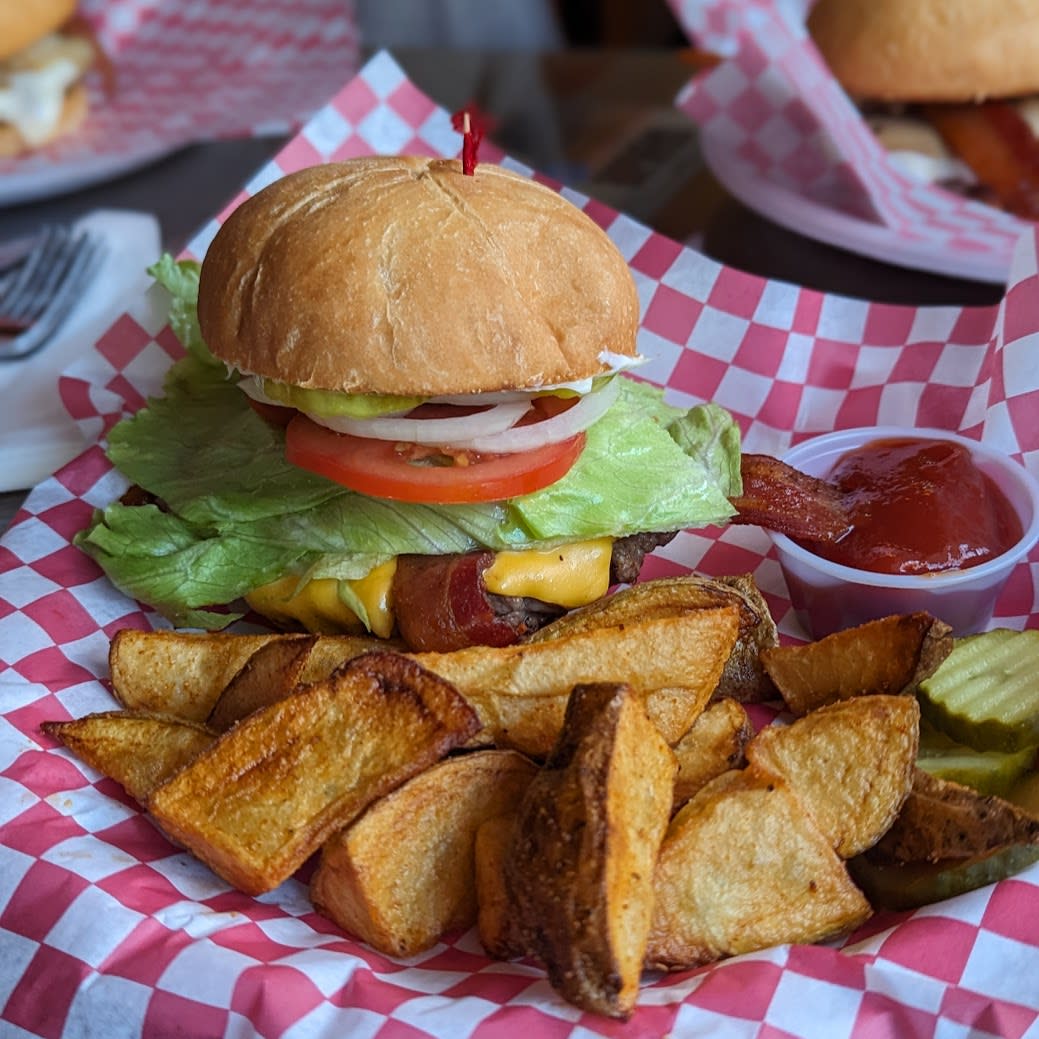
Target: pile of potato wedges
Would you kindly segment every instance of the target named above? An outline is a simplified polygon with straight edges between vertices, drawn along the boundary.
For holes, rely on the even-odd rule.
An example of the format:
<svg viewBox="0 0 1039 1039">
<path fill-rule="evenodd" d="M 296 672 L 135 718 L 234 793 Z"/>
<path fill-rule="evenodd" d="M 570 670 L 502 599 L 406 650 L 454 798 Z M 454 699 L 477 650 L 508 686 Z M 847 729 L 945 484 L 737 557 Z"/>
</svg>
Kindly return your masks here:
<svg viewBox="0 0 1039 1039">
<path fill-rule="evenodd" d="M 517 646 L 412 654 L 382 640 L 336 636 L 119 631 L 110 645 L 111 683 L 121 709 L 43 724 L 47 734 L 133 795 L 168 837 L 246 895 L 271 891 L 316 856 L 309 883 L 313 905 L 346 931 L 387 955 L 411 958 L 457 930 L 475 926 L 489 956 L 538 960 L 560 995 L 586 1010 L 625 1019 L 634 1009 L 644 971 L 685 969 L 781 943 L 822 941 L 849 933 L 878 909 L 904 909 L 1006 876 L 1039 858 L 1039 817 L 1009 800 L 937 777 L 919 767 L 921 715 L 917 692 L 955 645 L 947 626 L 924 613 L 889 617 L 803 645 L 782 645 L 764 599 L 747 576 L 713 579 L 692 576 L 644 582 L 564 617 Z"/>
</svg>

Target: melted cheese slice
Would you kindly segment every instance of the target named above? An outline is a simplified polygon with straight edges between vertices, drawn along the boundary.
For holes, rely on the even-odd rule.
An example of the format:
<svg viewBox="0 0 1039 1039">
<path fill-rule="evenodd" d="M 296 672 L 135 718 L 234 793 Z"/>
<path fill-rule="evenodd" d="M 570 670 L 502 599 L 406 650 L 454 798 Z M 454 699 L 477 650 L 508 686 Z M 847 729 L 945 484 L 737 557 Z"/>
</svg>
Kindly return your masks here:
<svg viewBox="0 0 1039 1039">
<path fill-rule="evenodd" d="M 66 89 L 80 77 L 79 68 L 71 61 L 61 59 L 40 69 L 12 73 L 5 87 L 0 87 L 0 121 L 12 124 L 28 145 L 37 146 L 51 137 L 59 123 L 63 109 Z"/>
<path fill-rule="evenodd" d="M 364 626 L 354 611 L 343 601 L 339 580 L 330 577 L 312 580 L 298 590 L 298 577 L 289 575 L 254 590 L 245 597 L 251 607 L 277 623 L 287 626 L 302 625 L 307 631 L 329 634 L 364 630 Z M 362 579 L 343 582 L 362 604 L 367 614 L 371 632 L 379 637 L 390 638 L 394 625 L 391 592 L 396 560 L 391 560 L 375 569 Z"/>
<path fill-rule="evenodd" d="M 612 538 L 600 538 L 562 546 L 551 550 L 506 551 L 497 554 L 493 563 L 484 573 L 485 586 L 490 592 L 505 596 L 530 597 L 571 609 L 592 602 L 608 591 L 612 544 Z"/>
<path fill-rule="evenodd" d="M 63 113 L 66 92 L 93 62 L 94 54 L 90 43 L 81 38 L 53 33 L 38 40 L 28 48 L 0 63 L 0 122 L 12 125 L 28 146 L 37 146 L 48 140 L 58 127 Z"/>
<path fill-rule="evenodd" d="M 607 593 L 609 586 L 612 538 L 602 538 L 561 546 L 553 550 L 501 551 L 483 575 L 488 592 L 505 596 L 531 597 L 571 609 L 591 602 Z M 315 579 L 299 589 L 298 578 L 290 575 L 256 589 L 245 597 L 250 606 L 277 623 L 287 626 L 301 625 L 307 630 L 321 634 L 364 630 L 355 612 L 344 602 L 339 580 L 332 578 Z M 364 578 L 343 583 L 363 606 L 369 618 L 370 630 L 379 637 L 389 638 L 394 628 L 392 585 L 396 562 L 392 560 L 377 568 Z"/>
</svg>

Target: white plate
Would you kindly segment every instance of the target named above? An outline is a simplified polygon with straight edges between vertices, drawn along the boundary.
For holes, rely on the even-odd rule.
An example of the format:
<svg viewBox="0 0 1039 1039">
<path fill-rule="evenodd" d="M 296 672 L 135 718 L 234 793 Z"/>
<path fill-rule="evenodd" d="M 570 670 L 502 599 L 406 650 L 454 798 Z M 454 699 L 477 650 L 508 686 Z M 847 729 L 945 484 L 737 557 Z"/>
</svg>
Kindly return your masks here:
<svg viewBox="0 0 1039 1039">
<path fill-rule="evenodd" d="M 0 169 L 0 208 L 72 192 L 132 171 L 167 154 L 179 145 L 163 144 L 138 153 L 105 155 L 91 155 L 80 158 L 71 157 L 42 165 L 37 157 L 26 161 L 20 170 L 17 160 L 12 170 Z"/>
<path fill-rule="evenodd" d="M 0 442 L 3 446 L 3 465 L 0 469 L 0 492 L 31 488 L 87 447 L 83 433 L 67 412 L 57 389 L 62 372 L 76 363 L 91 358 L 91 347 L 125 308 L 127 300 L 139 297 L 152 282 L 145 269 L 160 256 L 159 224 L 154 215 L 126 210 L 97 210 L 78 220 L 76 227 L 94 232 L 102 238 L 106 249 L 102 268 L 51 342 L 27 359 L 0 363 L 0 395 L 5 403 L 0 413 Z"/>
<path fill-rule="evenodd" d="M 1006 284 L 1011 257 L 1002 253 L 956 252 L 943 243 L 907 240 L 885 225 L 862 220 L 805 197 L 755 174 L 730 151 L 704 133 L 700 142 L 704 160 L 716 179 L 737 199 L 766 219 L 807 237 L 889 264 L 987 283 Z"/>
</svg>

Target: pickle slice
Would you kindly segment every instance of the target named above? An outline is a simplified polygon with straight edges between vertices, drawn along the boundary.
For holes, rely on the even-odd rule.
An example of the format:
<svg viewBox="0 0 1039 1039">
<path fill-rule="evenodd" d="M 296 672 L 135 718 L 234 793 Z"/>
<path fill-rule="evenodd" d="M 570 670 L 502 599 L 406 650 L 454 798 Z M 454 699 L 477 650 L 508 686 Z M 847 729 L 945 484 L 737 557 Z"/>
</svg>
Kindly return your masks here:
<svg viewBox="0 0 1039 1039">
<path fill-rule="evenodd" d="M 1016 752 L 980 751 L 954 740 L 925 721 L 921 725 L 917 766 L 936 777 L 965 785 L 985 795 L 996 795 L 1005 797 L 1032 765 L 1037 754 L 1032 746 Z"/>
<path fill-rule="evenodd" d="M 1018 780 L 1009 791 L 1007 800 L 1029 812 L 1033 815 L 1039 817 L 1039 773 L 1029 772 Z"/>
<path fill-rule="evenodd" d="M 977 750 L 1019 751 L 1039 743 L 1039 630 L 1018 631 L 1000 628 L 960 639 L 934 674 L 919 685 L 922 711 L 933 724 L 952 738 Z"/>
<path fill-rule="evenodd" d="M 945 860 L 934 863 L 919 862 L 907 863 L 880 863 L 870 860 L 868 852 L 848 861 L 849 873 L 875 909 L 907 910 L 937 902 L 1012 876 L 1039 859 L 1039 847 L 1032 845 L 1011 845 L 982 856 L 963 860 Z"/>
</svg>

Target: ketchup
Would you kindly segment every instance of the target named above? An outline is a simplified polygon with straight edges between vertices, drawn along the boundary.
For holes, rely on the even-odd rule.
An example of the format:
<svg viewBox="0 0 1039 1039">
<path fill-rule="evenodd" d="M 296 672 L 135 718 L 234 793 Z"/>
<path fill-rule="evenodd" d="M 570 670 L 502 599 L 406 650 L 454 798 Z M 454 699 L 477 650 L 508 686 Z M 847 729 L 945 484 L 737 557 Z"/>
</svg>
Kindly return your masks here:
<svg viewBox="0 0 1039 1039">
<path fill-rule="evenodd" d="M 925 574 L 977 566 L 1005 552 L 1022 537 L 1022 524 L 1009 501 L 992 479 L 976 467 L 966 446 L 951 441 L 903 437 L 872 441 L 843 455 L 827 479 L 842 492 L 853 528 L 836 543 L 801 543 L 812 552 L 839 564 L 873 572 L 899 574 Z"/>
</svg>

